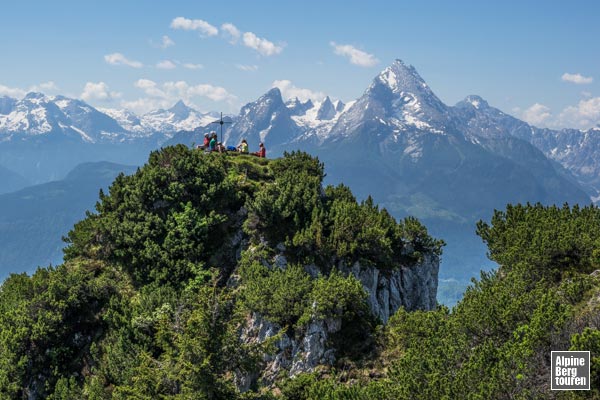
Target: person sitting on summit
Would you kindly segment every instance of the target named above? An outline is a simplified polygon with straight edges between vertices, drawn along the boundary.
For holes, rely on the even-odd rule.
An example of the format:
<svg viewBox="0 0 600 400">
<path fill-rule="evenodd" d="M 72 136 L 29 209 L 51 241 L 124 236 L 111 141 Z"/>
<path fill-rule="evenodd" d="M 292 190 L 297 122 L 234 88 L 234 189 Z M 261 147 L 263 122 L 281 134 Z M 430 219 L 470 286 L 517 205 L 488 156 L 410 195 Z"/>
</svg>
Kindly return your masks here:
<svg viewBox="0 0 600 400">
<path fill-rule="evenodd" d="M 249 148 L 246 139 L 243 139 L 240 144 L 237 148 L 238 152 L 239 152 L 243 154 L 248 154 L 249 152 Z"/>
<path fill-rule="evenodd" d="M 209 149 L 211 152 L 216 150 L 217 144 L 217 137 L 216 133 L 212 133 L 211 131 L 212 135 L 211 138 L 209 142 Z"/>
<path fill-rule="evenodd" d="M 265 158 L 266 156 L 266 151 L 265 147 L 263 143 L 260 143 L 259 147 L 259 151 L 252 153 L 254 155 L 261 158 Z"/>
<path fill-rule="evenodd" d="M 205 133 L 204 136 L 203 144 L 202 145 L 198 145 L 198 149 L 202 149 L 206 150 L 209 149 L 210 141 L 210 137 L 209 133 Z"/>
</svg>

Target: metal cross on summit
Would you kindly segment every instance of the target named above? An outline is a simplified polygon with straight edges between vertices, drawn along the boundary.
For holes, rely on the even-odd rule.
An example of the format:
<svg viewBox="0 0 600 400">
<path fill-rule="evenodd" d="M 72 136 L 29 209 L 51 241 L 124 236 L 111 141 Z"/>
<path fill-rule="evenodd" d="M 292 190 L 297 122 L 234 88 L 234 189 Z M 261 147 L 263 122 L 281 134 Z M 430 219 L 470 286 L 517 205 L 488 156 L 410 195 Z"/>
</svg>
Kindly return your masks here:
<svg viewBox="0 0 600 400">
<path fill-rule="evenodd" d="M 222 137 L 223 131 L 223 125 L 226 124 L 230 124 L 233 122 L 229 121 L 224 121 L 223 118 L 223 114 L 221 111 L 221 115 L 220 120 L 211 122 L 215 124 L 220 124 L 220 142 L 222 145 L 223 141 Z"/>
</svg>

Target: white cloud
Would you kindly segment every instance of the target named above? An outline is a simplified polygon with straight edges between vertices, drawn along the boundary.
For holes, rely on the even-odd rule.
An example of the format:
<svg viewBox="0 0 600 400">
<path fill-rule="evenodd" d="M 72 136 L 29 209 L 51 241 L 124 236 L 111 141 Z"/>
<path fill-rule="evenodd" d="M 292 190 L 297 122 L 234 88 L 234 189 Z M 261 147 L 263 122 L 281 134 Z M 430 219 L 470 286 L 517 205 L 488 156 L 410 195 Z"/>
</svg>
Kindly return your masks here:
<svg viewBox="0 0 600 400">
<path fill-rule="evenodd" d="M 135 68 L 140 68 L 144 65 L 140 62 L 127 59 L 123 54 L 119 53 L 113 53 L 104 56 L 104 60 L 111 65 L 124 65 Z"/>
<path fill-rule="evenodd" d="M 596 126 L 600 124 L 600 97 L 593 97 L 581 100 L 575 105 L 565 107 L 559 114 L 554 114 L 549 107 L 536 103 L 523 111 L 518 109 L 512 110 L 523 120 L 535 126 L 557 129 L 568 128 L 580 129 L 585 130 Z"/>
<path fill-rule="evenodd" d="M 243 71 L 253 72 L 258 70 L 258 66 L 256 65 L 243 65 L 239 64 L 235 66 L 237 67 L 237 68 Z"/>
<path fill-rule="evenodd" d="M 175 42 L 168 36 L 163 34 L 161 42 L 159 46 L 164 49 L 175 45 Z"/>
<path fill-rule="evenodd" d="M 563 127 L 570 127 L 582 129 L 588 129 L 597 125 L 600 124 L 600 96 L 579 101 L 580 102 L 575 106 L 570 106 L 565 108 L 560 114 L 558 118 L 558 124 Z"/>
<path fill-rule="evenodd" d="M 6 96 L 16 98 L 21 98 L 25 96 L 27 92 L 27 91 L 20 88 L 11 88 L 4 85 L 0 85 L 0 96 Z"/>
<path fill-rule="evenodd" d="M 208 84 L 203 84 L 191 85 L 184 81 L 170 81 L 160 84 L 148 79 L 140 79 L 134 83 L 134 86 L 142 90 L 148 98 L 142 98 L 132 101 L 123 101 L 122 106 L 136 112 L 143 113 L 158 108 L 162 108 L 169 107 L 180 99 L 189 104 L 193 104 L 195 98 L 204 97 L 217 102 L 224 101 L 232 104 L 238 97 L 228 92 L 225 88 Z"/>
<path fill-rule="evenodd" d="M 230 43 L 235 44 L 239 39 L 241 35 L 241 33 L 236 26 L 230 23 L 224 23 L 226 24 L 222 24 L 221 29 L 226 37 L 229 39 Z"/>
<path fill-rule="evenodd" d="M 174 104 L 169 100 L 164 99 L 148 98 L 140 98 L 135 100 L 129 101 L 123 101 L 119 104 L 124 108 L 129 110 L 139 115 L 144 114 L 150 111 L 158 109 L 165 109 L 170 107 Z"/>
<path fill-rule="evenodd" d="M 268 40 L 257 36 L 251 32 L 245 32 L 243 35 L 243 42 L 244 46 L 251 48 L 263 55 L 269 56 L 281 53 L 284 47 L 280 45 L 276 45 Z"/>
<path fill-rule="evenodd" d="M 576 74 L 564 73 L 561 78 L 563 81 L 578 84 L 589 84 L 593 82 L 593 78 L 591 77 L 585 77 L 580 74 Z"/>
<path fill-rule="evenodd" d="M 530 107 L 523 111 L 521 115 L 521 118 L 528 123 L 537 126 L 545 126 L 552 116 L 550 110 L 547 106 L 537 103 L 535 103 Z"/>
<path fill-rule="evenodd" d="M 154 81 L 147 79 L 138 79 L 134 84 L 134 86 L 144 91 L 146 95 L 153 97 L 166 97 L 166 93 L 159 89 L 157 85 Z"/>
<path fill-rule="evenodd" d="M 237 43 L 242 38 L 242 44 L 247 47 L 255 50 L 262 55 L 267 56 L 275 55 L 282 52 L 286 44 L 276 44 L 264 38 L 258 37 L 254 32 L 242 32 L 236 26 L 231 23 L 225 23 L 221 25 L 222 37 L 227 40 L 233 45 Z M 170 26 L 174 29 L 193 30 L 199 31 L 205 36 L 214 36 L 219 33 L 219 29 L 204 20 L 197 19 L 193 20 L 182 17 L 178 17 L 173 19 Z"/>
<path fill-rule="evenodd" d="M 202 69 L 204 66 L 201 64 L 185 63 L 183 64 L 182 64 L 184 68 L 194 70 Z"/>
<path fill-rule="evenodd" d="M 172 20 L 170 27 L 174 29 L 191 30 L 199 31 L 203 36 L 216 36 L 218 33 L 218 29 L 214 26 L 203 20 L 199 19 L 189 19 L 182 17 L 178 17 Z"/>
<path fill-rule="evenodd" d="M 370 67 L 374 66 L 380 62 L 374 55 L 370 54 L 358 49 L 351 45 L 339 45 L 334 42 L 330 42 L 330 44 L 334 49 L 334 54 L 342 56 L 347 57 L 352 64 L 357 65 L 363 67 Z"/>
<path fill-rule="evenodd" d="M 272 84 L 272 88 L 278 87 L 281 91 L 283 99 L 290 99 L 297 98 L 302 101 L 306 101 L 310 99 L 314 101 L 318 101 L 322 100 L 325 96 L 324 92 L 317 91 L 313 91 L 309 89 L 301 88 L 297 87 L 289 80 L 275 80 Z"/>
<path fill-rule="evenodd" d="M 47 81 L 49 82 L 40 83 L 42 84 L 32 86 L 29 90 L 30 91 L 40 91 L 47 92 L 58 91 L 59 87 L 52 81 Z"/>
<path fill-rule="evenodd" d="M 96 83 L 92 82 L 87 82 L 81 95 L 80 96 L 83 100 L 87 101 L 94 100 L 106 101 L 110 101 L 121 96 L 121 94 L 117 92 L 110 92 L 108 85 L 104 82 L 100 82 Z"/>
<path fill-rule="evenodd" d="M 199 84 L 201 85 L 191 86 L 186 90 L 190 96 L 203 96 L 208 98 L 214 101 L 233 101 L 236 97 L 227 92 L 227 90 L 222 87 L 215 86 L 208 84 Z"/>
<path fill-rule="evenodd" d="M 27 89 L 19 88 L 13 88 L 0 84 L 0 96 L 6 96 L 16 98 L 20 98 L 24 97 L 27 93 L 32 92 L 42 92 L 46 94 L 50 92 L 55 92 L 59 90 L 59 87 L 53 81 L 45 82 L 31 86 Z"/>
<path fill-rule="evenodd" d="M 156 64 L 156 68 L 161 69 L 169 70 L 170 69 L 174 69 L 176 68 L 176 64 L 173 62 L 169 60 L 162 60 Z"/>
</svg>

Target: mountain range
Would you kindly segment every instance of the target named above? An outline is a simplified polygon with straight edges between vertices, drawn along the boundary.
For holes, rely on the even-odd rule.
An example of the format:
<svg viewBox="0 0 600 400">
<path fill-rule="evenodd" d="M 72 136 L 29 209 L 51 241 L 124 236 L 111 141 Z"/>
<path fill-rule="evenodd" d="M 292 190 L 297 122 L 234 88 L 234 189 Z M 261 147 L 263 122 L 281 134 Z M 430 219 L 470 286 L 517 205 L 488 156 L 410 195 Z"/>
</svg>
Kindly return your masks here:
<svg viewBox="0 0 600 400">
<path fill-rule="evenodd" d="M 474 234 L 474 221 L 489 218 L 494 208 L 504 208 L 507 203 L 541 202 L 545 204 L 586 204 L 600 199 L 600 128 L 583 131 L 571 129 L 553 130 L 534 127 L 491 106 L 481 97 L 472 95 L 452 106 L 443 103 L 413 67 L 397 59 L 375 77 L 361 97 L 347 103 L 327 97 L 318 101 L 284 100 L 279 89 L 275 88 L 242 107 L 239 114 L 225 117 L 223 140 L 227 145 L 236 145 L 245 137 L 252 151 L 263 141 L 271 158 L 299 148 L 316 155 L 327 164 L 328 183 L 345 182 L 361 199 L 370 195 L 396 217 L 412 215 L 421 218 L 434 234 L 449 242 L 444 260 L 456 266 L 441 269 L 441 276 L 468 278 L 485 263 L 484 248 Z M 61 178 L 77 164 L 90 161 L 108 161 L 116 163 L 139 165 L 146 160 L 148 152 L 161 146 L 179 143 L 189 145 L 200 142 L 204 133 L 216 129 L 217 114 L 198 112 L 180 101 L 168 110 L 158 110 L 139 116 L 126 110 L 97 109 L 80 100 L 29 92 L 22 100 L 0 97 L 0 174 L 13 177 L 2 181 L 0 192 L 24 185 Z"/>
</svg>

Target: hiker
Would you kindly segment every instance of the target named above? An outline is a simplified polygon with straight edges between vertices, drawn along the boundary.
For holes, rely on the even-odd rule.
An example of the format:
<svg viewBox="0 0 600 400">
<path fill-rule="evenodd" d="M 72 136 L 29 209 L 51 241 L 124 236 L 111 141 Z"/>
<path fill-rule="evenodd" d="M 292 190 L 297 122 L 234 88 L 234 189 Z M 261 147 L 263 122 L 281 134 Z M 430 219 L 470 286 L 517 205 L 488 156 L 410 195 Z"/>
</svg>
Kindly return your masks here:
<svg viewBox="0 0 600 400">
<path fill-rule="evenodd" d="M 209 149 L 211 152 L 216 150 L 217 146 L 217 137 L 216 133 L 213 133 L 209 142 Z"/>
<path fill-rule="evenodd" d="M 246 139 L 243 139 L 240 144 L 237 148 L 237 151 L 243 154 L 248 154 L 249 152 L 249 150 L 248 145 Z"/>
<path fill-rule="evenodd" d="M 198 147 L 196 148 L 205 150 L 209 149 L 210 141 L 210 137 L 208 133 L 205 133 L 204 136 L 203 144 L 198 146 Z"/>
<path fill-rule="evenodd" d="M 259 151 L 252 153 L 254 155 L 261 158 L 265 158 L 266 156 L 266 150 L 263 143 L 260 143 L 259 147 Z"/>
</svg>

